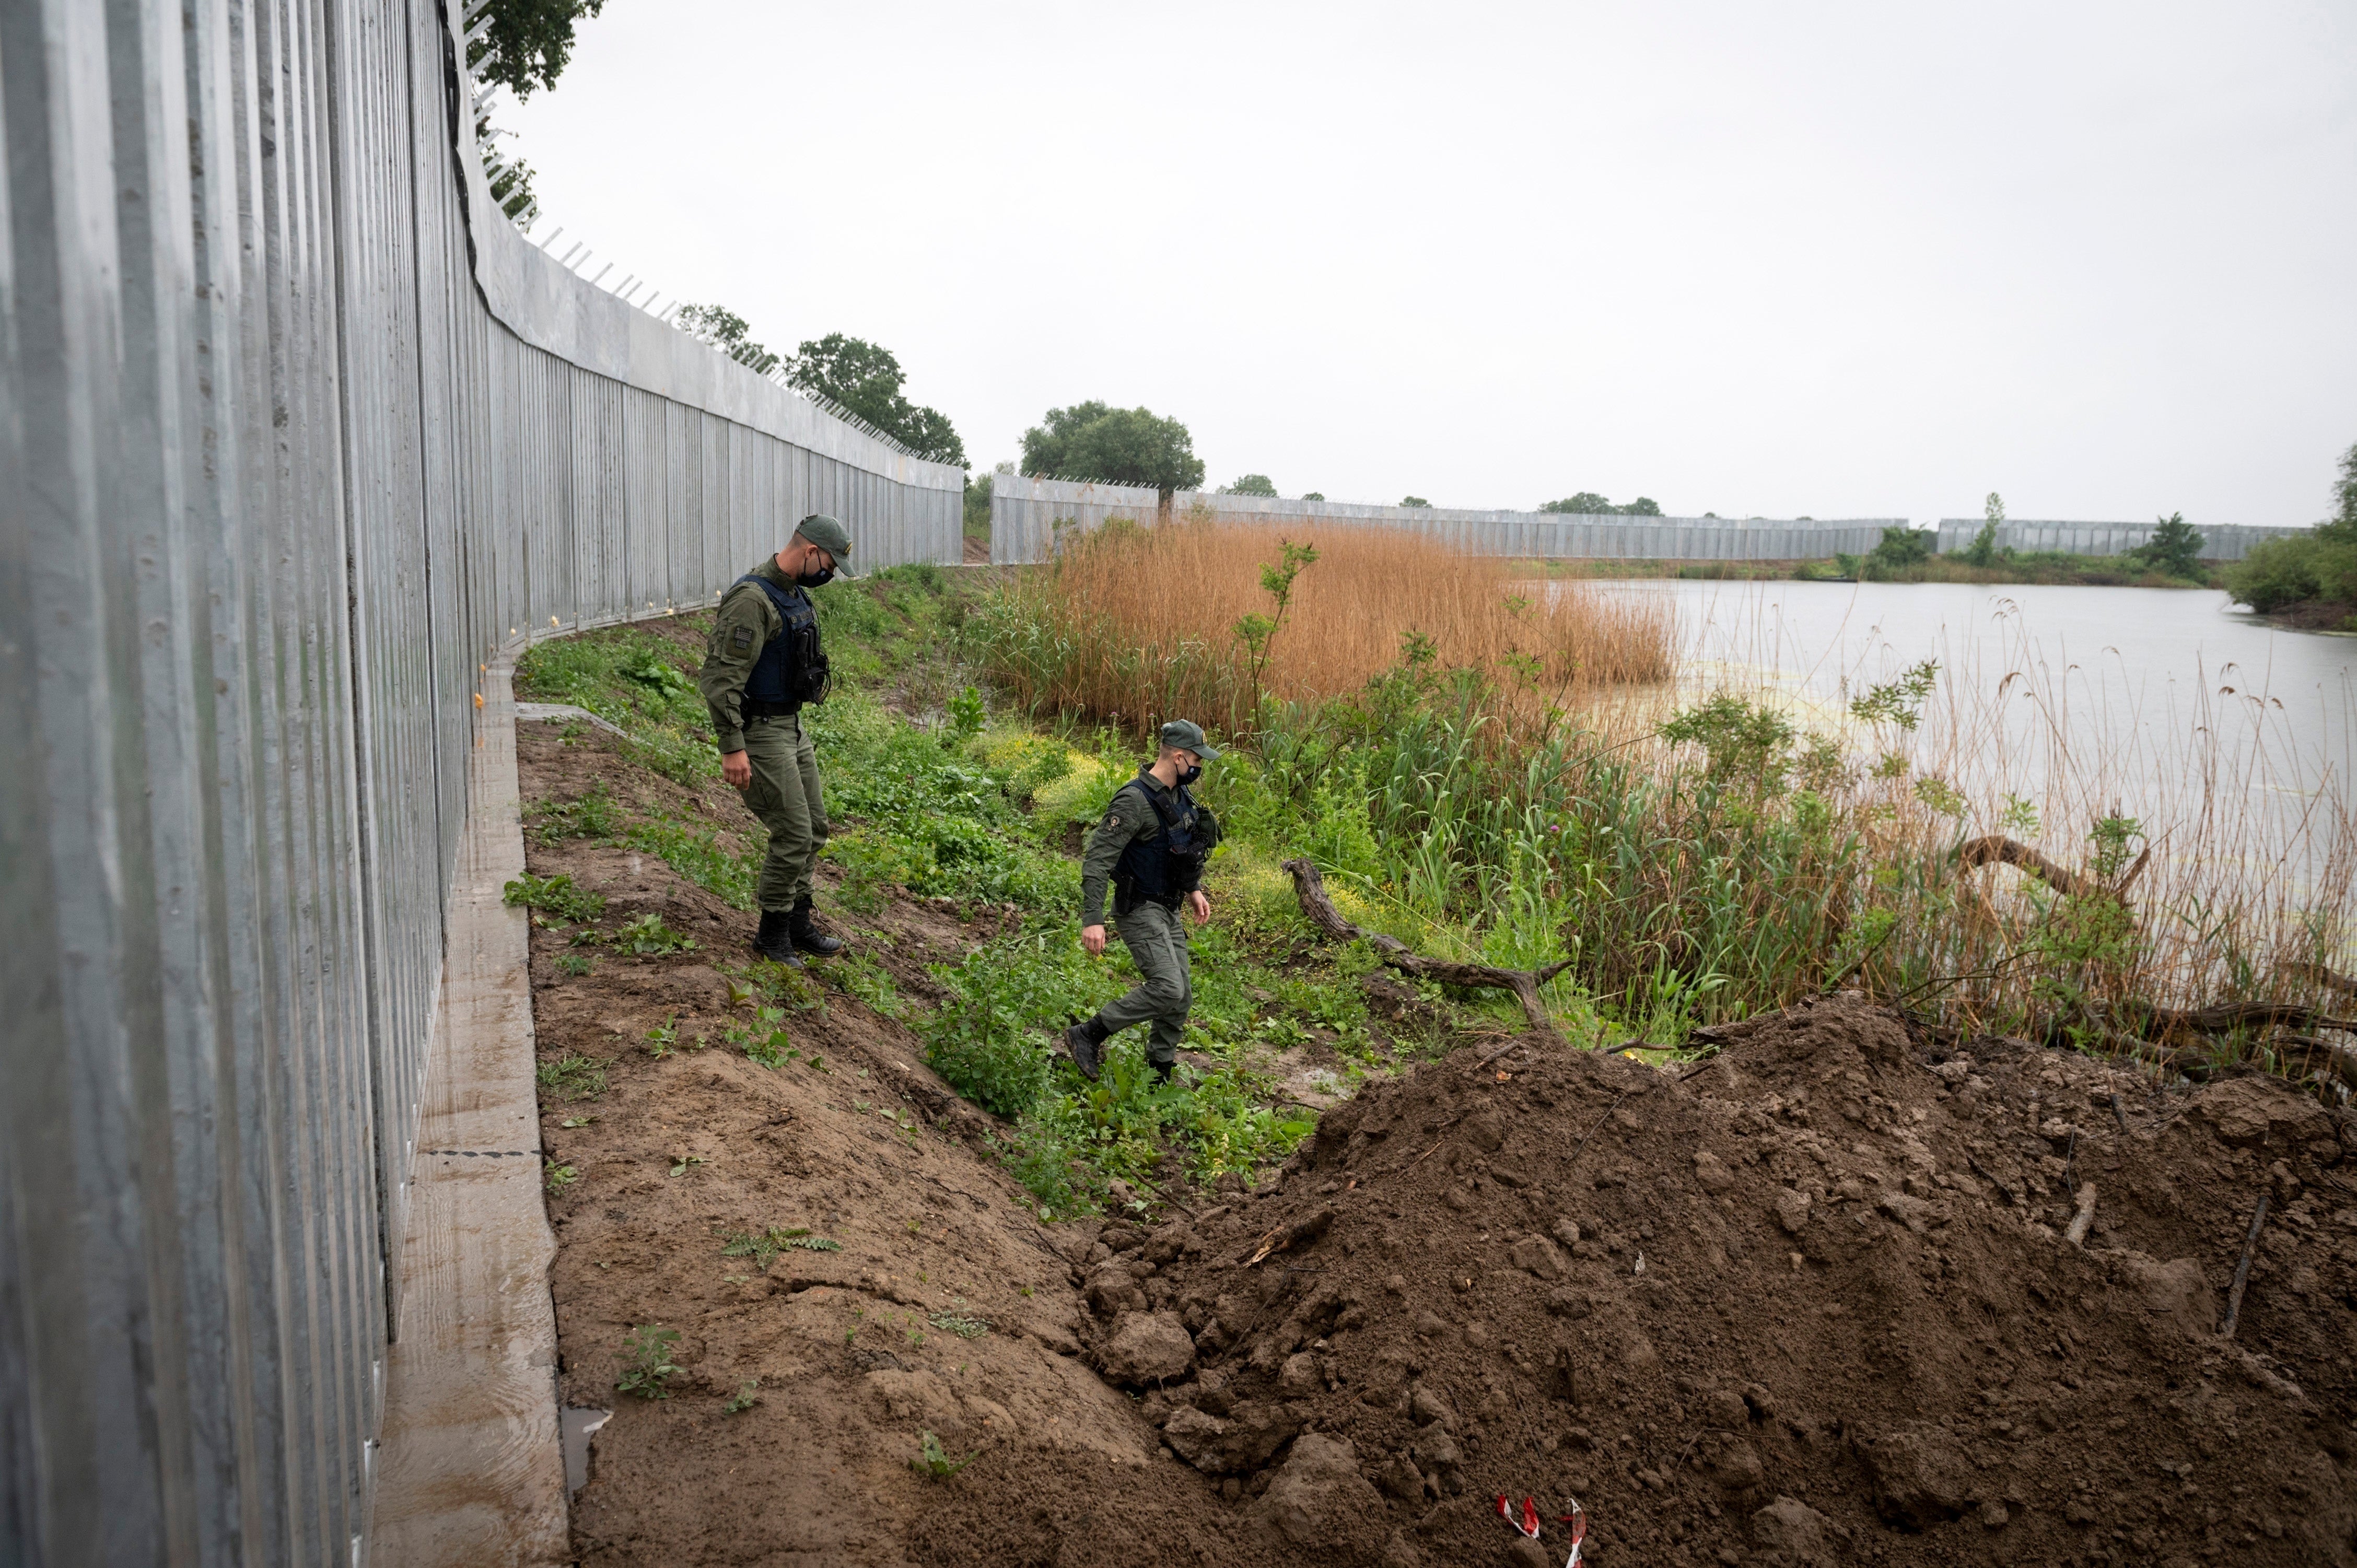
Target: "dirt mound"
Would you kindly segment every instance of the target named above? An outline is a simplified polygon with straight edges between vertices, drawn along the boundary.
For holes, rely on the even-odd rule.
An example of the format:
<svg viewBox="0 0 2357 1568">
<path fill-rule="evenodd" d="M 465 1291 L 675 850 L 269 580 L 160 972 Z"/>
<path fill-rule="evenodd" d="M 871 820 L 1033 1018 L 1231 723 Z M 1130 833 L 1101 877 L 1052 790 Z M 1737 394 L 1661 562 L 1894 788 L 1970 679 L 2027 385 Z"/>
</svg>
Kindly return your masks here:
<svg viewBox="0 0 2357 1568">
<path fill-rule="evenodd" d="M 2348 1121 L 2261 1077 L 2165 1095 L 2136 1073 L 2002 1039 L 1943 1049 L 1864 1001 L 1839 996 L 1732 1030 L 1710 1062 L 1661 1072 L 1613 1056 L 1564 1052 L 1482 1063 L 1469 1050 L 1337 1108 L 1272 1189 L 1151 1230 L 1119 1223 L 1072 1245 L 1098 1364 L 1136 1388 L 1169 1453 L 1218 1483 L 1231 1527 L 1222 1538 L 1175 1519 L 1159 1542 L 1222 1562 L 1261 1553 L 1393 1565 L 1514 1561 L 1493 1497 L 1534 1494 L 1549 1517 L 1575 1494 L 1589 1511 L 1589 1553 L 1598 1563 L 2357 1562 L 2357 1197 Z M 2270 1204 L 2232 1341 L 2216 1332 L 2260 1195 Z M 1078 1554 L 1158 1562 L 1152 1520 L 1127 1520 L 1137 1552 Z M 984 1530 L 964 1560 L 1034 1562 Z M 2068 1238 L 2093 1187 L 2083 1245 Z"/>
</svg>

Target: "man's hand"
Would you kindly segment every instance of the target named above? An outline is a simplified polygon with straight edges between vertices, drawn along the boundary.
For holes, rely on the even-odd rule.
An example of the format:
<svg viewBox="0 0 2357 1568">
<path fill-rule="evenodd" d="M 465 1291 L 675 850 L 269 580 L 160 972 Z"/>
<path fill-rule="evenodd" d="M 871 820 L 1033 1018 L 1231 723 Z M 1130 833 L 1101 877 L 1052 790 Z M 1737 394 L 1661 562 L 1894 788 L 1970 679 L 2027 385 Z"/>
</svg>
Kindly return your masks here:
<svg viewBox="0 0 2357 1568">
<path fill-rule="evenodd" d="M 740 791 L 748 788 L 751 779 L 751 769 L 748 753 L 743 749 L 725 754 L 722 758 L 724 780 L 731 787 Z"/>
<path fill-rule="evenodd" d="M 1188 897 L 1189 908 L 1198 924 L 1208 923 L 1211 913 L 1208 898 L 1203 892 L 1198 890 L 1189 893 Z"/>
<path fill-rule="evenodd" d="M 1082 932 L 1082 941 L 1084 950 L 1091 958 L 1102 957 L 1107 945 L 1106 929 L 1101 924 L 1086 926 Z"/>
</svg>

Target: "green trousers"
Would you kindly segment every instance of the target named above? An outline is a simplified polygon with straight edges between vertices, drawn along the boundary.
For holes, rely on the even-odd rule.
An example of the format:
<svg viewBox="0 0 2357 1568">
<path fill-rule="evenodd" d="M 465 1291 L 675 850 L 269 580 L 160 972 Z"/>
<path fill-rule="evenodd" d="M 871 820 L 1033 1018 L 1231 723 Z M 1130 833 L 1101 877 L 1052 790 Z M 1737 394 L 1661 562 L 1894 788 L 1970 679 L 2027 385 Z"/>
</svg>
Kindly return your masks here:
<svg viewBox="0 0 2357 1568">
<path fill-rule="evenodd" d="M 1148 1062 L 1161 1068 L 1174 1064 L 1192 1000 L 1189 951 L 1180 911 L 1146 901 L 1117 919 L 1116 928 L 1142 976 L 1141 983 L 1101 1010 L 1096 1018 L 1110 1034 L 1144 1021 L 1151 1023 L 1147 1052 Z"/>
<path fill-rule="evenodd" d="M 745 803 L 769 832 L 768 850 L 758 885 L 758 903 L 763 911 L 782 911 L 811 896 L 813 866 L 829 834 L 813 744 L 797 715 L 748 719 L 744 731 L 752 779 L 744 793 Z"/>
</svg>

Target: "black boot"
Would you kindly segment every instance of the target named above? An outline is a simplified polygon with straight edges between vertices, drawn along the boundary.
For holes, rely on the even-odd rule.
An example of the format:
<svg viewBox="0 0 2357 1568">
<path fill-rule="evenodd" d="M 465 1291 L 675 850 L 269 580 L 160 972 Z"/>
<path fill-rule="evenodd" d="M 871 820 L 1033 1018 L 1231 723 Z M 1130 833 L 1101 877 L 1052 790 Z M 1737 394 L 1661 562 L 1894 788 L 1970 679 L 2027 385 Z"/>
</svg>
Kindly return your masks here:
<svg viewBox="0 0 2357 1568">
<path fill-rule="evenodd" d="M 819 931 L 814 925 L 814 912 L 812 899 L 806 896 L 798 901 L 791 912 L 790 938 L 793 946 L 818 956 L 832 956 L 842 950 L 845 944 L 841 940 Z"/>
<path fill-rule="evenodd" d="M 799 955 L 794 950 L 791 934 L 793 917 L 791 911 L 765 909 L 761 912 L 759 929 L 752 943 L 753 950 L 758 955 L 781 964 L 797 969 L 804 967 Z"/>
<path fill-rule="evenodd" d="M 1175 1061 L 1170 1063 L 1157 1062 L 1150 1063 L 1157 1079 L 1157 1087 L 1167 1086 L 1172 1081 L 1176 1066 Z"/>
<path fill-rule="evenodd" d="M 1063 1034 L 1068 1051 L 1075 1066 L 1087 1080 L 1098 1080 L 1101 1065 L 1101 1047 L 1108 1033 L 1101 1023 L 1092 1017 L 1087 1021 L 1071 1026 Z"/>
</svg>

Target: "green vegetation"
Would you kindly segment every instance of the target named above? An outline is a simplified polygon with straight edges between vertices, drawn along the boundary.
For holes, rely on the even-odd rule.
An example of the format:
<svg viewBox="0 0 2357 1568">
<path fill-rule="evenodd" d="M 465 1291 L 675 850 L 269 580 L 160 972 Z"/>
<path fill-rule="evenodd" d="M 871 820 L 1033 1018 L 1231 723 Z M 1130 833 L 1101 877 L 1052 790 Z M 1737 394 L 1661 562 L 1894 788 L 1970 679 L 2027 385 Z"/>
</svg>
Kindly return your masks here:
<svg viewBox="0 0 2357 1568">
<path fill-rule="evenodd" d="M 963 533 L 965 538 L 986 542 L 989 537 L 995 474 L 985 474 L 976 478 L 969 478 L 964 488 L 963 504 Z"/>
<path fill-rule="evenodd" d="M 782 1251 L 840 1251 L 841 1244 L 829 1239 L 813 1236 L 808 1229 L 770 1227 L 760 1232 L 725 1233 L 722 1257 L 751 1259 L 759 1272 L 766 1273 Z"/>
<path fill-rule="evenodd" d="M 665 1383 L 681 1369 L 672 1360 L 673 1348 L 681 1337 L 679 1330 L 647 1325 L 634 1327 L 629 1343 L 619 1356 L 624 1369 L 615 1384 L 617 1391 L 652 1401 L 671 1398 Z"/>
<path fill-rule="evenodd" d="M 930 1480 L 943 1480 L 954 1476 L 980 1454 L 979 1448 L 961 1459 L 952 1459 L 943 1448 L 935 1434 L 928 1429 L 922 1432 L 920 1456 L 910 1462 L 913 1469 Z"/>
<path fill-rule="evenodd" d="M 2173 513 L 2169 518 L 2157 520 L 2156 529 L 2146 543 L 2125 553 L 2124 557 L 2166 575 L 2198 580 L 2204 575 L 2200 555 L 2205 542 L 2204 536 L 2183 520 L 2180 513 Z"/>
<path fill-rule="evenodd" d="M 537 1084 L 544 1092 L 569 1101 L 593 1100 L 601 1097 L 607 1090 L 606 1063 L 575 1052 L 554 1061 L 541 1062 L 535 1069 Z"/>
<path fill-rule="evenodd" d="M 503 902 L 511 907 L 519 907 L 551 915 L 562 920 L 576 922 L 593 921 L 603 915 L 607 901 L 603 897 L 576 888 L 568 874 L 542 879 L 527 872 L 520 878 L 510 881 L 503 886 Z"/>
<path fill-rule="evenodd" d="M 1193 454 L 1189 431 L 1176 419 L 1154 415 L 1147 408 L 1116 409 L 1096 400 L 1049 410 L 1041 425 L 1028 428 L 1022 439 L 1022 470 L 1026 473 L 1157 489 L 1167 502 L 1176 490 L 1200 488 L 1206 471 L 1202 461 Z"/>
<path fill-rule="evenodd" d="M 1663 515 L 1660 505 L 1650 498 L 1640 496 L 1631 502 L 1616 506 L 1600 493 L 1582 491 L 1560 499 L 1542 503 L 1538 509 L 1541 512 L 1596 516 L 1615 515 L 1657 517 Z"/>
<path fill-rule="evenodd" d="M 2357 630 L 2357 444 L 2340 458 L 2339 477 L 2333 487 L 2334 513 L 2309 532 L 2266 542 L 2253 548 L 2244 560 L 2227 568 L 2226 587 L 2234 599 L 2264 614 L 2296 613 L 2305 624 Z"/>
<path fill-rule="evenodd" d="M 715 349 L 759 375 L 766 375 L 779 363 L 780 356 L 748 337 L 748 323 L 726 306 L 716 304 L 683 306 L 673 315 L 672 322 L 683 331 Z"/>
<path fill-rule="evenodd" d="M 1280 493 L 1268 475 L 1254 473 L 1242 476 L 1230 484 L 1220 489 L 1218 494 L 1272 498 L 1275 498 Z"/>
<path fill-rule="evenodd" d="M 749 1408 L 759 1400 L 759 1380 L 756 1378 L 741 1381 L 737 1393 L 722 1406 L 723 1414 L 737 1414 Z"/>
<path fill-rule="evenodd" d="M 1403 496 L 1397 505 L 1403 508 L 1427 509 L 1433 505 L 1427 499 L 1412 494 Z"/>
<path fill-rule="evenodd" d="M 947 416 L 936 408 L 913 404 L 902 392 L 906 376 L 894 353 L 881 346 L 837 332 L 802 342 L 788 363 L 788 384 L 823 396 L 918 453 L 929 455 L 932 460 L 967 467 L 964 446 Z"/>
<path fill-rule="evenodd" d="M 694 939 L 670 929 L 657 913 L 650 911 L 626 923 L 614 934 L 613 944 L 619 950 L 637 956 L 664 956 L 694 950 L 698 945 Z"/>
</svg>

